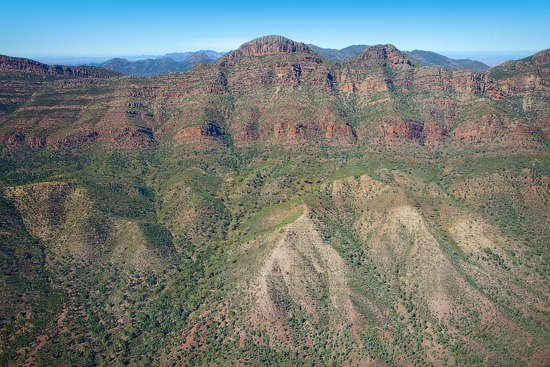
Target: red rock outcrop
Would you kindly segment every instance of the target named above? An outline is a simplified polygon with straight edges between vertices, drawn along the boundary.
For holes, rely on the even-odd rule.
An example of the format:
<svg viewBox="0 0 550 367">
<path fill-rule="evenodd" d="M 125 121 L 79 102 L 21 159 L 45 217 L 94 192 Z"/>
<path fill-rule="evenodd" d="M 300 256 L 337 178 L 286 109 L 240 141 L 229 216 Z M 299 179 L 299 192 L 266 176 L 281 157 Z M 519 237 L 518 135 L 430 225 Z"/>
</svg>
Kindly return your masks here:
<svg viewBox="0 0 550 367">
<path fill-rule="evenodd" d="M 424 124 L 421 136 L 421 139 L 426 146 L 431 147 L 436 146 L 444 141 L 447 135 L 447 131 L 437 123 L 428 123 Z"/>
<path fill-rule="evenodd" d="M 326 137 L 331 138 L 332 138 L 338 135 L 344 135 L 349 137 L 353 137 L 354 135 L 353 130 L 350 126 L 346 125 L 338 125 L 334 124 L 336 125 L 331 125 L 327 126 L 327 130 Z"/>
<path fill-rule="evenodd" d="M 174 138 L 176 140 L 187 139 L 199 139 L 219 137 L 223 135 L 223 132 L 216 125 L 210 124 L 195 126 L 186 128 L 180 131 Z"/>
<path fill-rule="evenodd" d="M 464 123 L 453 131 L 453 138 L 456 140 L 473 140 L 487 138 L 501 134 L 505 126 L 502 118 L 495 114 L 482 115 L 478 120 Z"/>
<path fill-rule="evenodd" d="M 382 123 L 381 128 L 383 135 L 388 137 L 409 139 L 412 140 L 421 138 L 423 129 L 423 124 L 417 121 L 401 119 L 396 119 L 394 120 L 386 120 Z"/>
<path fill-rule="evenodd" d="M 1 142 L 3 145 L 8 144 L 27 144 L 31 147 L 43 147 L 51 143 L 47 138 L 34 136 L 28 136 L 24 134 L 16 134 L 9 136 L 5 137 Z"/>
<path fill-rule="evenodd" d="M 515 95 L 513 94 L 528 95 L 532 94 L 535 92 L 543 92 L 545 88 L 544 87 L 542 78 L 540 76 L 533 74 L 529 74 L 506 79 L 500 81 L 500 85 L 503 91 L 508 94 Z"/>
<path fill-rule="evenodd" d="M 333 145 L 347 146 L 351 146 L 355 145 L 357 140 L 356 135 L 352 127 L 348 125 L 336 124 L 326 126 L 327 131 L 325 137 L 329 139 L 329 142 Z"/>
<path fill-rule="evenodd" d="M 487 74 L 497 81 L 503 91 L 508 95 L 515 95 L 548 98 L 550 95 L 550 48 L 525 59 L 514 61 L 509 61 L 489 70 Z"/>
<path fill-rule="evenodd" d="M 406 70 L 407 69 L 418 66 L 416 62 L 405 54 L 390 44 L 386 45 L 378 45 L 367 48 L 357 59 L 367 63 L 368 65 L 387 66 Z"/>
<path fill-rule="evenodd" d="M 283 145 L 302 143 L 313 147 L 324 144 L 346 147 L 355 142 L 382 137 L 391 142 L 416 141 L 430 147 L 447 140 L 475 141 L 480 136 L 500 136 L 499 129 L 507 129 L 508 122 L 499 123 L 499 118 L 513 112 L 497 108 L 494 102 L 505 100 L 508 94 L 544 95 L 547 84 L 544 72 L 549 52 L 544 52 L 506 67 L 506 78 L 493 78 L 491 73 L 482 74 L 468 70 L 454 71 L 437 67 L 422 67 L 392 45 L 379 45 L 367 48 L 362 55 L 342 63 L 328 62 L 314 53 L 306 45 L 277 36 L 267 36 L 245 43 L 236 51 L 208 65 L 186 72 L 147 78 L 118 78 L 111 83 L 110 79 L 87 78 L 95 72 L 90 68 L 53 67 L 20 59 L 2 57 L 4 69 L 46 74 L 71 75 L 75 78 L 58 79 L 45 88 L 33 89 L 23 97 L 14 94 L 14 102 L 0 102 L 9 107 L 3 109 L 9 113 L 19 107 L 21 113 L 12 115 L 10 123 L 18 126 L 1 129 L 2 137 L 31 128 L 32 134 L 65 145 L 93 142 L 106 146 L 150 146 L 160 129 L 163 135 L 185 143 L 203 141 L 205 147 L 224 134 L 231 134 L 234 146 L 244 147 L 262 143 Z M 50 135 L 54 129 L 72 125 L 76 120 L 90 125 L 62 136 Z M 86 91 L 89 87 L 112 94 L 100 104 L 91 101 Z M 530 119 L 515 129 L 528 135 L 529 126 L 544 130 Z M 60 89 L 71 89 L 71 95 L 82 90 L 78 103 L 64 101 L 68 93 Z M 40 101 L 36 105 L 24 103 L 31 94 Z M 144 127 L 158 132 L 153 135 L 139 131 Z M 37 147 L 43 144 L 40 139 L 27 142 Z M 546 105 L 536 100 L 532 103 L 540 110 Z M 479 118 L 480 114 L 496 116 L 492 119 Z M 512 108 L 527 108 L 528 101 Z M 521 68 L 520 74 L 510 73 L 513 68 Z M 91 130 L 99 134 L 87 136 Z M 119 132 L 106 134 L 109 129 Z M 12 89 L 21 88 L 13 83 Z"/>
<path fill-rule="evenodd" d="M 284 135 L 286 135 L 289 130 L 289 124 L 286 122 L 280 122 L 282 123 L 275 124 L 273 130 L 274 128 L 274 134 L 276 138 L 278 138 Z"/>
<path fill-rule="evenodd" d="M 19 72 L 23 72 L 35 74 L 40 75 L 44 75 L 49 71 L 49 66 L 45 64 L 35 61 L 27 59 L 4 56 L 0 56 L 0 71 Z"/>
<path fill-rule="evenodd" d="M 284 37 L 278 36 L 266 36 L 251 41 L 244 44 L 237 50 L 231 53 L 227 58 L 236 58 L 242 56 L 256 56 L 274 53 L 299 53 L 312 54 L 313 52 L 309 47 L 302 43 L 295 42 Z"/>
</svg>

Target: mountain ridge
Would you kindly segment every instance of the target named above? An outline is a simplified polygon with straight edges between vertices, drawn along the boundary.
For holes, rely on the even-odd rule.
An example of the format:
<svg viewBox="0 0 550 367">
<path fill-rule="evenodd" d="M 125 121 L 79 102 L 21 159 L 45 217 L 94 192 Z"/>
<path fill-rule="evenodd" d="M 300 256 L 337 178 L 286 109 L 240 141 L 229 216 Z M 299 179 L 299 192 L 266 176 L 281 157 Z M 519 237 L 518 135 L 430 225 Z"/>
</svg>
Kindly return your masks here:
<svg viewBox="0 0 550 367">
<path fill-rule="evenodd" d="M 0 55 L 0 71 L 7 72 L 18 72 L 18 71 L 30 73 L 38 75 L 48 75 L 60 77 L 103 77 L 118 76 L 123 75 L 112 71 L 108 71 L 103 68 L 92 66 L 80 66 L 76 67 L 70 66 L 52 65 L 52 66 L 28 59 Z"/>
<path fill-rule="evenodd" d="M 163 56 L 165 57 L 169 57 L 173 59 L 174 61 L 178 61 L 180 62 L 185 60 L 195 54 L 204 54 L 209 58 L 212 60 L 215 60 L 219 58 L 225 54 L 227 54 L 223 52 L 219 52 L 211 50 L 198 50 L 200 51 L 182 52 L 178 52 L 168 53 Z"/>
<path fill-rule="evenodd" d="M 430 51 L 414 50 L 412 51 L 405 51 L 405 53 L 416 61 L 422 66 L 441 66 L 446 67 L 454 71 L 465 69 L 470 69 L 479 72 L 486 72 L 490 67 L 478 61 L 466 59 L 452 59 Z M 369 46 L 365 45 L 359 45 L 349 46 L 340 50 L 323 48 L 313 45 L 308 45 L 317 53 L 322 56 L 329 59 L 342 62 L 360 55 Z"/>
</svg>

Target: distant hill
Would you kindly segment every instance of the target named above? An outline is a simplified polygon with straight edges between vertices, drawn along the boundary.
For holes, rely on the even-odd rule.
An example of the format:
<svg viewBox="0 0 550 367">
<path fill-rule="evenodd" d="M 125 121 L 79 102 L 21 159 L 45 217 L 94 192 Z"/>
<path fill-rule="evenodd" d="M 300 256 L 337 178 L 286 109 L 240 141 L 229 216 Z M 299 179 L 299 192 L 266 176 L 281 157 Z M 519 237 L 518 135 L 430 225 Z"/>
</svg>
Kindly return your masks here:
<svg viewBox="0 0 550 367">
<path fill-rule="evenodd" d="M 203 53 L 193 53 L 183 61 L 176 61 L 170 57 L 165 57 L 158 59 L 152 59 L 140 60 L 132 62 L 121 58 L 117 58 L 104 62 L 100 66 L 107 69 L 127 74 L 134 75 L 151 76 L 173 72 L 185 72 L 192 68 L 195 64 L 200 63 L 208 64 L 213 60 Z"/>
<path fill-rule="evenodd" d="M 478 61 L 466 59 L 452 59 L 434 52 L 417 50 L 403 52 L 420 64 L 420 66 L 439 66 L 446 67 L 453 71 L 466 69 L 480 72 L 484 72 L 491 68 L 487 65 Z M 368 46 L 366 45 L 355 45 L 349 46 L 340 50 L 327 48 L 323 48 L 313 45 L 308 45 L 311 49 L 319 55 L 330 60 L 342 62 L 358 56 L 363 53 Z"/>
<path fill-rule="evenodd" d="M 51 66 L 37 61 L 27 59 L 0 55 L 0 72 L 20 72 L 46 76 L 61 77 L 66 77 L 71 78 L 76 77 L 80 78 L 85 77 L 90 77 L 103 78 L 115 76 L 119 74 L 94 66 L 80 66 L 76 67 L 72 66 L 52 65 Z"/>
<path fill-rule="evenodd" d="M 407 51 L 405 53 L 417 61 L 422 66 L 431 66 L 433 65 L 446 67 L 455 71 L 465 69 L 473 70 L 479 72 L 484 72 L 491 68 L 487 65 L 478 61 L 466 59 L 452 59 L 437 53 L 429 51 L 417 50 Z"/>
<path fill-rule="evenodd" d="M 201 51 L 191 52 L 181 52 L 169 53 L 164 56 L 164 57 L 168 57 L 174 59 L 172 60 L 180 62 L 187 59 L 193 55 L 196 54 L 203 54 L 205 55 L 212 60 L 216 60 L 224 55 L 226 53 L 210 50 L 199 50 Z"/>
<path fill-rule="evenodd" d="M 307 44 L 309 48 L 319 55 L 327 59 L 335 61 L 345 61 L 349 59 L 353 58 L 363 53 L 368 46 L 366 45 L 355 45 L 349 46 L 340 50 L 327 48 L 322 48 L 311 44 Z"/>
</svg>

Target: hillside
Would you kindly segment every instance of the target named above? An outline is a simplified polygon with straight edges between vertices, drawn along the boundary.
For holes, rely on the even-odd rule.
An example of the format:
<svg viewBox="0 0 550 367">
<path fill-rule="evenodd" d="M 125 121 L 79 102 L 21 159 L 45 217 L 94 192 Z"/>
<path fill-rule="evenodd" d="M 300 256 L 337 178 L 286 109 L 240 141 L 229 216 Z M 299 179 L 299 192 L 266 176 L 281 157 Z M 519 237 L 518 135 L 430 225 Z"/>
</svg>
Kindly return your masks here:
<svg viewBox="0 0 550 367">
<path fill-rule="evenodd" d="M 200 63 L 188 71 L 147 77 L 112 74 L 107 76 L 51 77 L 34 73 L 35 66 L 2 69 L 0 149 L 0 263 L 0 365 L 297 365 L 542 366 L 550 364 L 550 83 L 548 51 L 483 72 L 424 66 L 391 45 L 375 45 L 348 61 L 337 62 L 321 57 L 307 45 L 273 35 L 253 40 L 207 65 Z"/>
</svg>

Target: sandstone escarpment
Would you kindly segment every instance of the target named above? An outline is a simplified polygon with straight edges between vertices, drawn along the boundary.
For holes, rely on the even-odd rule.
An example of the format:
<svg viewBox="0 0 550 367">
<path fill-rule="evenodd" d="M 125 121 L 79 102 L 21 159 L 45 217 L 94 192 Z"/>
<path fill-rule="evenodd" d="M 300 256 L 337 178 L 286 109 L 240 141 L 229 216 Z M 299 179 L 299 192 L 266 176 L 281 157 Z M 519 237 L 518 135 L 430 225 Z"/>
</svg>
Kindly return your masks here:
<svg viewBox="0 0 550 367">
<path fill-rule="evenodd" d="M 0 71 L 17 72 L 26 72 L 34 74 L 43 75 L 47 74 L 49 69 L 48 65 L 28 59 L 11 57 L 7 56 L 0 56 Z"/>
<path fill-rule="evenodd" d="M 550 95 L 550 89 L 549 85 L 550 79 L 550 48 L 527 58 L 516 61 L 509 61 L 496 67 L 491 69 L 486 73 L 492 78 L 497 80 L 502 89 L 507 95 L 527 97 L 546 98 Z"/>
<path fill-rule="evenodd" d="M 504 141 L 506 145 L 513 144 L 519 146 L 523 144 L 536 144 L 534 139 L 535 129 L 527 124 L 522 120 L 514 119 L 496 114 L 487 114 L 476 119 L 462 124 L 455 129 L 451 135 L 452 139 L 456 141 L 483 142 L 494 141 L 497 139 Z"/>
<path fill-rule="evenodd" d="M 266 36 L 251 41 L 244 44 L 237 50 L 233 52 L 229 55 L 229 58 L 236 58 L 242 56 L 256 56 L 274 53 L 300 53 L 311 54 L 313 53 L 309 47 L 302 43 L 299 43 L 280 36 Z"/>
<path fill-rule="evenodd" d="M 532 95 L 533 93 L 542 92 L 546 89 L 543 84 L 542 79 L 539 75 L 531 74 L 527 76 L 520 76 L 503 80 L 499 83 L 505 93 L 513 95 L 515 94 L 524 95 Z"/>
<path fill-rule="evenodd" d="M 418 67 L 418 64 L 404 53 L 400 51 L 389 43 L 388 45 L 377 45 L 367 48 L 361 55 L 357 57 L 357 60 L 365 61 L 367 65 L 388 66 L 404 70 L 414 67 Z"/>
<path fill-rule="evenodd" d="M 505 95 L 513 93 L 533 94 L 545 92 L 545 82 L 540 73 L 535 76 L 516 75 L 512 78 L 496 80 L 489 74 L 482 74 L 468 70 L 454 71 L 438 67 L 422 67 L 392 45 L 379 45 L 367 48 L 362 55 L 342 63 L 330 63 L 313 53 L 306 45 L 278 36 L 267 36 L 248 42 L 229 55 L 208 65 L 188 72 L 155 77 L 116 80 L 87 78 L 88 69 L 51 67 L 54 72 L 79 76 L 50 84 L 51 92 L 34 94 L 37 100 L 12 116 L 3 136 L 11 142 L 26 142 L 20 136 L 40 137 L 25 143 L 34 147 L 44 146 L 48 142 L 71 141 L 69 137 L 83 137 L 86 142 L 106 143 L 112 148 L 148 146 L 161 137 L 172 137 L 171 142 L 187 144 L 196 141 L 218 141 L 225 134 L 234 146 L 245 147 L 266 144 L 292 147 L 326 145 L 347 149 L 359 142 L 383 137 L 393 143 L 416 141 L 428 147 L 436 147 L 448 139 L 457 139 L 464 142 L 477 142 L 480 121 L 468 126 L 470 110 L 486 114 L 493 103 L 506 101 Z M 86 91 L 86 87 L 110 90 L 112 103 L 108 108 L 93 102 L 84 103 L 78 108 L 68 103 L 62 107 L 56 99 L 68 92 Z M 99 119 L 101 126 L 87 126 L 83 131 L 52 137 L 49 132 L 54 126 L 69 125 L 88 112 L 87 104 L 96 111 L 94 120 Z M 530 60 L 523 61 L 517 65 L 542 65 L 546 60 L 544 52 Z M 529 97 L 521 107 L 542 110 L 544 103 Z M 37 127 L 33 134 L 24 134 L 23 130 L 33 125 Z M 23 117 L 37 111 L 49 111 L 31 118 Z M 97 132 L 101 138 L 87 137 L 90 132 Z M 534 122 L 527 119 L 523 125 L 531 127 Z M 458 124 L 465 126 L 452 135 Z M 31 71 L 40 64 L 29 63 Z M 108 134 L 110 130 L 118 131 L 115 135 Z M 111 123 L 117 128 L 106 128 Z M 496 124 L 491 129 L 501 129 Z M 501 135 L 495 131 L 493 138 Z M 147 135 L 139 131 L 151 131 Z"/>
</svg>

